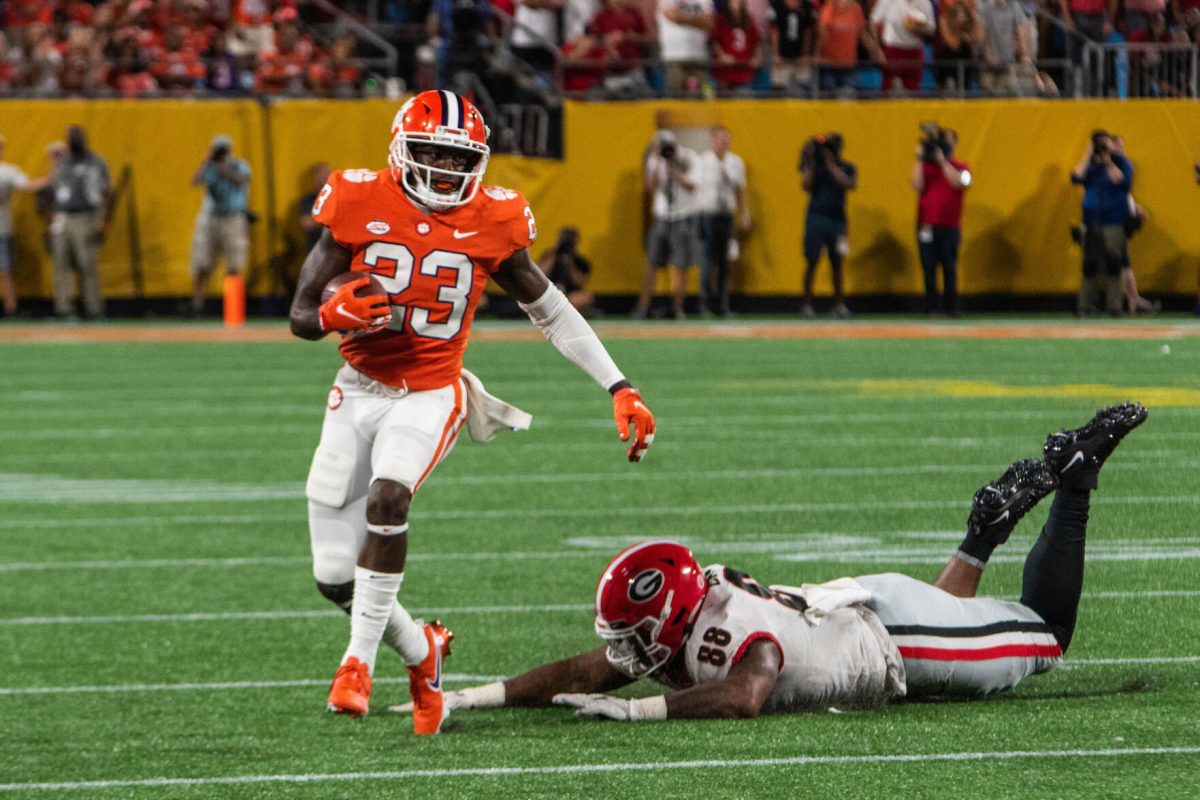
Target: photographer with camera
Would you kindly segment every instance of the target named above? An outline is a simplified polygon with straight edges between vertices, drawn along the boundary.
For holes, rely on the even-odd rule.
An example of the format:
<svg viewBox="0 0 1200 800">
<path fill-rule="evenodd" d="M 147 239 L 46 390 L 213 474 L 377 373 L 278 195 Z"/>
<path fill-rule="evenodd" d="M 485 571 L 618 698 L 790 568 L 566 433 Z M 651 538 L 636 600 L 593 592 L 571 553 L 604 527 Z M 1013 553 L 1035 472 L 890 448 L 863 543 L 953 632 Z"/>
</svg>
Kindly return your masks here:
<svg viewBox="0 0 1200 800">
<path fill-rule="evenodd" d="M 646 239 L 647 265 L 640 294 L 631 316 L 636 319 L 645 319 L 648 315 L 657 280 L 657 269 L 671 266 L 672 315 L 679 321 L 685 318 L 684 309 L 687 269 L 695 264 L 698 249 L 696 196 L 699 158 L 695 151 L 679 144 L 671 131 L 662 128 L 657 133 L 646 158 L 644 169 L 644 189 L 651 197 L 652 224 Z"/>
<path fill-rule="evenodd" d="M 958 139 L 956 132 L 932 122 L 921 125 L 922 140 L 916 149 L 916 158 L 911 177 L 912 186 L 918 192 L 917 239 L 925 286 L 925 313 L 930 316 L 939 310 L 937 267 L 941 265 L 943 281 L 942 310 L 951 317 L 960 317 L 957 290 L 957 268 L 958 252 L 961 242 L 961 224 L 964 194 L 973 181 L 967 163 L 957 160 L 953 155 Z"/>
<path fill-rule="evenodd" d="M 587 319 L 600 315 L 594 305 L 594 296 L 588 287 L 591 269 L 590 262 L 579 252 L 580 236 L 578 229 L 573 227 L 563 227 L 559 232 L 553 247 L 538 260 L 538 266 L 552 283 L 566 296 L 568 301 Z"/>
<path fill-rule="evenodd" d="M 853 164 L 841 158 L 844 140 L 838 132 L 811 138 L 801 150 L 799 167 L 802 177 L 802 189 L 810 194 L 806 217 L 803 245 L 806 264 L 804 279 L 804 299 L 801 311 L 805 319 L 815 316 L 813 305 L 813 279 L 822 250 L 827 251 L 832 271 L 835 302 L 830 315 L 838 319 L 848 319 L 851 314 L 844 301 L 842 264 L 848 252 L 846 193 L 856 187 L 857 171 Z"/>
<path fill-rule="evenodd" d="M 1070 175 L 1071 183 L 1084 186 L 1083 211 L 1082 276 L 1075 314 L 1081 317 L 1095 312 L 1099 291 L 1099 277 L 1102 272 L 1106 277 L 1106 308 L 1110 315 L 1121 316 L 1123 293 L 1120 278 L 1127 241 L 1126 223 L 1129 216 L 1129 201 L 1133 180 L 1133 169 L 1128 159 L 1114 148 L 1113 140 L 1105 130 L 1095 130 L 1092 135 L 1085 153 Z"/>
<path fill-rule="evenodd" d="M 202 315 L 207 284 L 218 259 L 224 257 L 227 274 L 224 287 L 226 303 L 244 308 L 244 284 L 241 274 L 246 264 L 248 249 L 248 218 L 247 201 L 251 172 L 249 163 L 232 155 L 232 139 L 225 134 L 213 138 L 210 150 L 192 178 L 191 186 L 205 186 L 205 195 L 195 223 L 191 257 L 193 283 L 190 316 Z"/>
</svg>

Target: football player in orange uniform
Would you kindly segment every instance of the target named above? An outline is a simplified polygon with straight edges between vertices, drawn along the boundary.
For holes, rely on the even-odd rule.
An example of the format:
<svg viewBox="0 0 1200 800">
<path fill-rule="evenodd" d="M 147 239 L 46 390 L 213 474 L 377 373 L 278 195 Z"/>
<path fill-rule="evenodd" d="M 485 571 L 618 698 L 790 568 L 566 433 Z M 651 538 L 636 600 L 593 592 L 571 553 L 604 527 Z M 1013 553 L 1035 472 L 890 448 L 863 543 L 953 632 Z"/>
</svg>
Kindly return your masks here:
<svg viewBox="0 0 1200 800">
<path fill-rule="evenodd" d="M 437 733 L 445 716 L 440 670 L 452 636 L 441 624 L 416 622 L 397 601 L 407 553 L 408 509 L 414 493 L 452 447 L 463 424 L 482 441 L 504 427 L 527 427 L 529 416 L 487 394 L 461 364 L 476 306 L 490 277 L 513 297 L 554 346 L 613 395 L 615 421 L 631 462 L 641 460 L 654 437 L 654 418 L 637 391 L 624 377 L 587 323 L 536 265 L 527 250 L 538 234 L 532 212 L 520 192 L 481 184 L 489 153 L 484 118 L 470 102 L 447 91 L 426 91 L 406 102 L 393 121 L 388 169 L 335 171 L 315 201 L 312 217 L 326 228 L 303 265 L 290 315 L 293 334 L 314 341 L 333 331 L 343 336 L 340 351 L 345 361 L 331 390 L 323 428 L 306 486 L 315 577 L 321 594 L 351 613 L 351 637 L 327 699 L 328 710 L 359 716 L 367 712 L 376 652 L 382 639 L 408 664 L 416 733 Z M 322 294 L 329 280 L 351 270 L 365 277 L 342 284 L 323 303 Z M 369 273 L 388 293 L 359 295 L 370 282 Z"/>
</svg>

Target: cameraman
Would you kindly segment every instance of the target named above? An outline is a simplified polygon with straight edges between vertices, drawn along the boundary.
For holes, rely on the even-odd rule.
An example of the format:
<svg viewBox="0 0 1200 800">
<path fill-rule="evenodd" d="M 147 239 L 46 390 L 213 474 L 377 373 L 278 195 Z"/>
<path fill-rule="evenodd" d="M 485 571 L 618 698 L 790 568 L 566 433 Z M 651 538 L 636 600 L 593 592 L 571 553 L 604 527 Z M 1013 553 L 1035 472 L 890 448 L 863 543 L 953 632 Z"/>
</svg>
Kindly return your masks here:
<svg viewBox="0 0 1200 800">
<path fill-rule="evenodd" d="M 657 281 L 657 270 L 671 265 L 672 314 L 677 321 L 684 319 L 684 300 L 688 267 L 694 266 L 698 248 L 696 204 L 697 174 L 700 159 L 694 151 L 679 144 L 671 131 L 663 129 L 656 134 L 645 162 L 644 189 L 652 197 L 651 206 L 653 221 L 646 240 L 647 265 L 639 297 L 632 315 L 636 320 L 647 317 Z"/>
<path fill-rule="evenodd" d="M 802 177 L 802 189 L 810 194 L 805 224 L 803 251 L 807 263 L 804 279 L 804 299 L 801 311 L 804 318 L 812 318 L 815 314 L 813 306 L 813 279 L 822 250 L 826 250 L 831 264 L 834 290 L 834 305 L 830 313 L 834 318 L 847 319 L 851 314 L 844 302 L 842 265 L 848 250 L 846 193 L 856 187 L 857 177 L 856 166 L 842 159 L 843 137 L 838 132 L 810 139 L 802 149 L 799 167 Z"/>
<path fill-rule="evenodd" d="M 1128 159 L 1114 149 L 1112 138 L 1104 130 L 1095 130 L 1084 155 L 1071 173 L 1071 183 L 1085 186 L 1082 204 L 1084 232 L 1083 237 L 1083 275 L 1077 301 L 1076 316 L 1083 316 L 1094 312 L 1099 293 L 1099 276 L 1102 270 L 1107 279 L 1106 292 L 1106 310 L 1113 316 L 1121 316 L 1123 293 L 1120 278 L 1127 236 L 1125 224 L 1129 215 L 1129 200 L 1133 179 L 1133 169 Z"/>
<path fill-rule="evenodd" d="M 241 275 L 247 260 L 248 240 L 247 200 L 251 171 L 247 161 L 233 157 L 231 137 L 219 134 L 212 142 L 210 150 L 192 178 L 191 186 L 205 186 L 205 195 L 195 224 L 191 258 L 193 289 L 190 310 L 192 316 L 202 315 L 208 280 L 219 258 L 224 256 L 227 273 L 226 292 L 244 293 Z"/>
<path fill-rule="evenodd" d="M 958 140 L 955 130 L 942 128 L 935 124 L 925 124 L 923 141 L 916 147 L 916 158 L 911 177 L 912 186 L 918 193 L 918 247 L 925 281 L 925 314 L 930 315 L 938 311 L 937 267 L 941 265 L 943 280 L 943 311 L 952 317 L 960 316 L 957 291 L 957 263 L 960 244 L 963 198 L 972 178 L 967 164 L 954 158 L 953 154 Z"/>
<path fill-rule="evenodd" d="M 571 304 L 585 317 L 596 317 L 598 313 L 594 306 L 594 297 L 588 287 L 591 269 L 589 260 L 580 254 L 579 249 L 580 236 L 577 228 L 565 227 L 560 230 L 552 249 L 543 254 L 538 263 L 539 268 L 546 274 L 550 282 L 557 286 L 563 293 Z"/>
</svg>

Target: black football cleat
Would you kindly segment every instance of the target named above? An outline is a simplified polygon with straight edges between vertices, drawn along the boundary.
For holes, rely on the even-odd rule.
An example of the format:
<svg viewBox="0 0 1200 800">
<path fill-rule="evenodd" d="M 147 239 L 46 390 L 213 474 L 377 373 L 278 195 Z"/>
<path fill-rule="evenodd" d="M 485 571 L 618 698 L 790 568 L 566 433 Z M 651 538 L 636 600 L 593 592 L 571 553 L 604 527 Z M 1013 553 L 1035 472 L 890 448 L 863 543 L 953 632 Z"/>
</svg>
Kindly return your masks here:
<svg viewBox="0 0 1200 800">
<path fill-rule="evenodd" d="M 998 546 L 1006 542 L 1019 520 L 1043 498 L 1058 487 L 1058 477 L 1043 460 L 1027 459 L 1014 463 L 1003 475 L 980 488 L 974 496 L 968 523 L 968 533 Z"/>
<path fill-rule="evenodd" d="M 1048 435 L 1044 448 L 1044 459 L 1065 486 L 1090 489 L 1096 487 L 1098 471 L 1123 438 L 1147 418 L 1147 410 L 1139 403 L 1126 403 L 1103 408 L 1088 422 L 1079 428 Z"/>
</svg>

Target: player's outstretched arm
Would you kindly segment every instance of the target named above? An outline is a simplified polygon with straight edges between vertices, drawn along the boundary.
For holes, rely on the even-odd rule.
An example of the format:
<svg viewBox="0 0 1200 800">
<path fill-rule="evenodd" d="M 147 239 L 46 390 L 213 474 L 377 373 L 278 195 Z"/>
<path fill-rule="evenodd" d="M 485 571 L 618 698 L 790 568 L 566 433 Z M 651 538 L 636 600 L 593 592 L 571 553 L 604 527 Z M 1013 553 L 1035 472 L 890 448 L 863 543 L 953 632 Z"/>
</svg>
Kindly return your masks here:
<svg viewBox="0 0 1200 800">
<path fill-rule="evenodd" d="M 551 343 L 567 358 L 586 372 L 613 396 L 615 421 L 622 441 L 632 441 L 627 453 L 629 460 L 635 462 L 643 458 L 654 438 L 655 426 L 653 415 L 642 399 L 639 392 L 627 381 L 590 326 L 556 286 L 552 284 L 533 261 L 527 249 L 521 248 L 503 263 L 492 277 L 520 306 Z"/>
<path fill-rule="evenodd" d="M 321 339 L 328 331 L 321 327 L 319 312 L 322 292 L 326 284 L 335 276 L 350 270 L 351 253 L 336 242 L 327 228 L 305 260 L 299 276 L 297 290 L 290 309 L 290 325 L 292 333 L 299 337 L 311 340 Z"/>
<path fill-rule="evenodd" d="M 604 694 L 559 694 L 554 699 L 555 704 L 575 707 L 577 715 L 599 717 L 628 721 L 664 719 L 728 719 L 751 718 L 759 714 L 776 683 L 781 665 L 781 655 L 776 645 L 765 639 L 752 644 L 741 661 L 733 667 L 724 679 L 665 695 L 629 700 Z"/>
<path fill-rule="evenodd" d="M 612 667 L 605 656 L 605 647 L 541 666 L 505 681 L 482 685 L 445 693 L 445 702 L 451 710 L 478 708 L 517 707 L 543 707 L 552 705 L 554 697 L 566 693 L 598 693 L 611 691 L 631 683 L 632 679 Z M 411 702 L 388 709 L 399 712 L 412 712 Z"/>
</svg>

